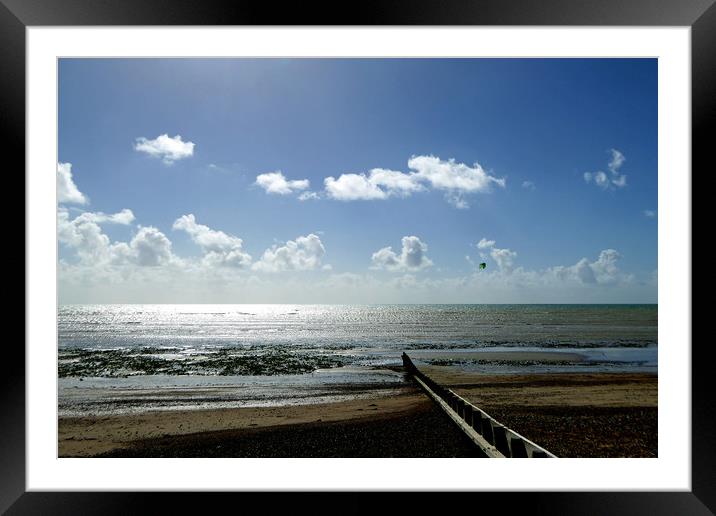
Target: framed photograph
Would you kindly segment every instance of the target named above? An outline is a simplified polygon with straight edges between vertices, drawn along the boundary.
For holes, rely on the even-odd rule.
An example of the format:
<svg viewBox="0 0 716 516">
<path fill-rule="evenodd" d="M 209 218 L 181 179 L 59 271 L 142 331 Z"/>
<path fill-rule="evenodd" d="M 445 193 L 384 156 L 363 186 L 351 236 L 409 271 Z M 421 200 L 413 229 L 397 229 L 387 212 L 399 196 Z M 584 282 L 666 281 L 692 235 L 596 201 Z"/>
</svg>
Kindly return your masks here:
<svg viewBox="0 0 716 516">
<path fill-rule="evenodd" d="M 716 507 L 712 411 L 709 407 L 706 352 L 692 344 L 691 281 L 692 169 L 704 165 L 713 109 L 716 8 L 710 2 L 563 4 L 468 2 L 386 2 L 346 15 L 324 5 L 278 10 L 249 2 L 237 4 L 176 2 L 169 13 L 157 3 L 99 5 L 75 0 L 57 3 L 4 1 L 2 8 L 2 110 L 11 128 L 8 147 L 26 173 L 26 348 L 11 350 L 5 382 L 2 509 L 22 515 L 55 504 L 87 511 L 133 511 L 145 502 L 135 491 L 449 491 L 512 496 L 526 509 L 536 504 L 588 515 L 596 505 L 609 512 L 708 514 Z"/>
</svg>

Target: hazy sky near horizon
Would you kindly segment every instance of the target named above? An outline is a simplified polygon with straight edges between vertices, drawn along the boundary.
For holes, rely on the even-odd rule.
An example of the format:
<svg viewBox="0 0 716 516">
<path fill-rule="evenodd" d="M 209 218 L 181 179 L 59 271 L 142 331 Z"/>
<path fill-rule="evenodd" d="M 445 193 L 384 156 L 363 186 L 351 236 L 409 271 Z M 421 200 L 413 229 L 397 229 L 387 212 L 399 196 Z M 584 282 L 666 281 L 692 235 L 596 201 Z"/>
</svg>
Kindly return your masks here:
<svg viewBox="0 0 716 516">
<path fill-rule="evenodd" d="M 657 60 L 653 59 L 60 59 L 59 68 L 58 242 L 59 252 L 58 282 L 60 303 L 244 303 L 556 303 L 656 303 L 657 297 Z"/>
</svg>

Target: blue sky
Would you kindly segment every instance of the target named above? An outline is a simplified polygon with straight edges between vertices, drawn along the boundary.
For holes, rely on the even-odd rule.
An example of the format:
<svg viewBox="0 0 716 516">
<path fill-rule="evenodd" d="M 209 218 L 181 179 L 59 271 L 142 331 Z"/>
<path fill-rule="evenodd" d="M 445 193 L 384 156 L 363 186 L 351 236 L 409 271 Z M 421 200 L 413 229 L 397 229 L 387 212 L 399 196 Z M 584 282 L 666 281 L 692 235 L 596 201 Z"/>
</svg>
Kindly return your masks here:
<svg viewBox="0 0 716 516">
<path fill-rule="evenodd" d="M 59 67 L 59 177 L 60 301 L 68 302 L 657 302 L 657 61 L 652 59 L 164 59 L 61 59 Z M 109 217 L 128 209 L 132 216 Z M 480 261 L 488 264 L 482 272 L 474 267 Z"/>
</svg>

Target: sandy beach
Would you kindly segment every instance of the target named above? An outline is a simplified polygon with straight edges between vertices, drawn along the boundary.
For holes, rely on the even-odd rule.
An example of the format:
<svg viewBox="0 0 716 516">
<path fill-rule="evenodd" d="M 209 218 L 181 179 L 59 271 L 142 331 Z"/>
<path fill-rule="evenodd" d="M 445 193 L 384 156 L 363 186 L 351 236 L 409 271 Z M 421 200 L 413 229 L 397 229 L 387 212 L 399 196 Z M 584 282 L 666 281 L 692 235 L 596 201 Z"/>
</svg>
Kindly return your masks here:
<svg viewBox="0 0 716 516">
<path fill-rule="evenodd" d="M 421 391 L 411 383 L 390 394 L 377 388 L 374 395 L 341 402 L 269 407 L 152 411 L 138 414 L 98 415 L 59 418 L 59 457 L 121 456 L 170 456 L 339 457 L 469 457 L 478 455 L 465 438 Z M 653 374 L 611 373 L 579 374 L 488 375 L 468 372 L 455 367 L 423 366 L 423 371 L 468 399 L 506 425 L 561 457 L 653 457 L 657 455 L 657 376 Z"/>
<path fill-rule="evenodd" d="M 397 417 L 407 414 L 425 404 L 427 398 L 416 388 L 408 386 L 397 396 L 378 395 L 371 398 L 364 398 L 342 402 L 271 407 L 254 407 L 211 410 L 186 410 L 154 411 L 138 414 L 126 414 L 109 416 L 59 417 L 59 457 L 93 456 L 113 450 L 130 447 L 135 443 L 149 439 L 169 438 L 181 435 L 202 435 L 229 430 L 252 430 L 310 423 L 327 423 L 339 421 L 355 421 L 374 418 L 378 416 Z"/>
<path fill-rule="evenodd" d="M 520 375 L 485 375 L 466 372 L 449 367 L 427 366 L 421 369 L 436 381 L 447 386 L 485 411 L 502 423 L 561 457 L 656 457 L 658 452 L 658 379 L 656 374 L 644 373 L 601 373 L 579 374 L 567 373 Z"/>
</svg>

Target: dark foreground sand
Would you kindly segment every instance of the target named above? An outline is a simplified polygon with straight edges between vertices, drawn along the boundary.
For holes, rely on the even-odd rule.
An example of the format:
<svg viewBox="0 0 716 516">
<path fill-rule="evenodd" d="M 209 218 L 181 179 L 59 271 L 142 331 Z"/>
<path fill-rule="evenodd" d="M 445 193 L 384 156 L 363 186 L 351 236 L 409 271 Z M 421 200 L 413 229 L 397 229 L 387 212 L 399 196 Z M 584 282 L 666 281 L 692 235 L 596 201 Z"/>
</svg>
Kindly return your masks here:
<svg viewBox="0 0 716 516">
<path fill-rule="evenodd" d="M 657 375 L 624 373 L 501 375 L 482 375 L 463 372 L 454 368 L 433 366 L 420 368 L 438 382 L 448 386 L 502 423 L 560 457 L 656 457 L 658 452 L 657 417 L 658 386 Z"/>
<path fill-rule="evenodd" d="M 471 443 L 428 398 L 415 387 L 410 386 L 397 395 L 332 403 L 283 407 L 156 412 L 103 417 L 59 418 L 59 457 L 91 456 L 138 457 L 475 457 L 480 455 Z"/>
<path fill-rule="evenodd" d="M 467 439 L 430 400 L 413 386 L 393 396 L 377 395 L 373 398 L 326 404 L 283 407 L 154 412 L 142 414 L 72 418 L 59 418 L 59 456 L 186 457 L 475 457 L 479 455 Z M 449 386 L 506 425 L 561 457 L 655 457 L 657 453 L 657 376 L 648 374 L 595 374 L 485 375 L 466 373 L 451 367 L 432 366 L 422 369 L 436 380 Z"/>
<path fill-rule="evenodd" d="M 313 457 L 480 457 L 481 453 L 463 433 L 454 426 L 430 400 L 419 400 L 410 410 L 377 414 L 348 420 L 324 421 L 249 429 L 219 431 L 142 440 L 127 448 L 113 450 L 101 456 L 110 457 L 269 457 L 290 458 Z"/>
</svg>

